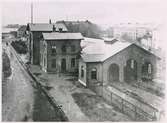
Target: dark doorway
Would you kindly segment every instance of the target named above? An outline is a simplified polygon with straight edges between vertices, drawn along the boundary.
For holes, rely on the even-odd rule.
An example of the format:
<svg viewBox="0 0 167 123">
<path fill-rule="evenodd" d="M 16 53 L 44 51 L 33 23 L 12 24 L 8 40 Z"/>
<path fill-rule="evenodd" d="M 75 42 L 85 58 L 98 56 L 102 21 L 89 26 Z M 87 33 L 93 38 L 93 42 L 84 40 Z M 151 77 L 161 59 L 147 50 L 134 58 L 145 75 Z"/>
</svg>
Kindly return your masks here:
<svg viewBox="0 0 167 123">
<path fill-rule="evenodd" d="M 62 72 L 66 72 L 66 59 L 63 58 L 61 62 L 61 70 Z"/>
<path fill-rule="evenodd" d="M 131 59 L 129 59 L 128 61 L 127 59 L 126 65 L 124 69 L 124 79 L 126 82 L 130 82 L 138 80 L 137 79 L 137 62 L 135 60 Z"/>
<path fill-rule="evenodd" d="M 110 82 L 117 81 L 119 81 L 119 66 L 116 64 L 111 64 L 109 68 L 108 74 L 109 72 L 108 77 Z"/>
</svg>

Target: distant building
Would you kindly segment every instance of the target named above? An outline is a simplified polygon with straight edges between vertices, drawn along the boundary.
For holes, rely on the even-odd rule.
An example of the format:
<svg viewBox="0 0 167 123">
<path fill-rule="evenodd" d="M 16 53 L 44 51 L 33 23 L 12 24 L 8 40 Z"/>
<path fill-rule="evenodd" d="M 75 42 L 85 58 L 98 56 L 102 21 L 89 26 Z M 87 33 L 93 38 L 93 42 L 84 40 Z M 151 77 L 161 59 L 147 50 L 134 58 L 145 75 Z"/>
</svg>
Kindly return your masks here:
<svg viewBox="0 0 167 123">
<path fill-rule="evenodd" d="M 42 23 L 41 24 L 39 23 L 35 23 L 37 24 L 33 23 L 33 24 L 29 23 L 28 25 L 27 23 L 27 32 L 29 39 L 28 37 L 29 47 L 29 53 L 30 59 L 29 59 L 32 64 L 34 64 L 39 65 L 40 63 L 40 41 L 42 34 L 43 33 L 54 32 L 52 31 L 59 32 L 66 32 L 68 31 L 65 25 L 63 24 Z"/>
<path fill-rule="evenodd" d="M 26 25 L 23 25 L 22 27 L 21 25 L 17 31 L 17 36 L 18 38 L 25 37 L 26 31 L 26 27 L 27 29 Z"/>
<path fill-rule="evenodd" d="M 122 38 L 128 41 L 136 41 L 134 42 L 139 43 L 147 48 L 152 48 L 153 46 L 152 38 L 153 36 L 152 31 L 153 31 L 152 27 L 148 26 L 150 25 L 138 24 L 139 23 L 135 24 L 127 23 L 129 24 L 121 24 L 113 26 L 113 33 L 114 37 L 119 38 L 121 37 Z"/>
<path fill-rule="evenodd" d="M 87 20 L 85 21 L 66 21 L 62 20 L 64 21 L 57 21 L 57 23 L 61 23 L 65 24 L 69 32 L 79 32 L 85 37 L 96 38 L 100 39 L 98 38 L 101 38 L 101 32 L 102 32 L 100 27 L 98 25 L 91 22 Z"/>
<path fill-rule="evenodd" d="M 42 33 L 42 38 L 40 42 L 40 57 L 41 55 L 40 61 L 40 65 L 45 72 L 53 73 L 66 72 L 77 72 L 78 70 L 78 62 L 81 49 L 80 44 L 80 43 L 83 38 L 81 34 L 82 33 L 78 33 L 60 32 L 53 32 L 49 33 Z"/>
<path fill-rule="evenodd" d="M 110 82 L 131 82 L 143 80 L 143 81 L 147 80 L 151 80 L 154 79 L 156 72 L 157 68 L 156 67 L 156 63 L 159 58 L 151 52 L 142 48 L 140 46 L 130 42 L 117 40 L 115 39 L 112 41 L 106 41 L 97 39 L 85 38 L 82 42 L 81 44 L 83 48 L 82 52 L 82 56 L 79 62 L 79 81 L 86 86 L 91 87 L 99 85 L 103 85 L 110 84 Z"/>
</svg>

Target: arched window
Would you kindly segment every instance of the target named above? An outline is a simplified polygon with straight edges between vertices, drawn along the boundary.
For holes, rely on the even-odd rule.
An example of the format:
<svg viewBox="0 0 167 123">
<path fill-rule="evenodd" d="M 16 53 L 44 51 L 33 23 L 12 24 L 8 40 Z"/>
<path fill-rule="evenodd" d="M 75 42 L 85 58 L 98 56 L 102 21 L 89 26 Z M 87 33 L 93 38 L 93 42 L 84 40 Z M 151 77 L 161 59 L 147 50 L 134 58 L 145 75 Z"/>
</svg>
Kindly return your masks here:
<svg viewBox="0 0 167 123">
<path fill-rule="evenodd" d="M 75 52 L 75 45 L 72 45 L 71 48 L 71 52 Z"/>
<path fill-rule="evenodd" d="M 95 79 L 96 81 L 97 77 L 97 72 L 96 68 L 93 68 L 91 71 L 91 79 Z"/>
<path fill-rule="evenodd" d="M 81 66 L 81 77 L 84 77 L 84 68 L 85 67 Z"/>
<path fill-rule="evenodd" d="M 148 74 L 152 74 L 153 70 L 152 65 L 150 62 L 145 62 L 142 67 L 142 73 Z"/>
<path fill-rule="evenodd" d="M 66 46 L 64 44 L 62 47 L 62 52 L 65 53 L 66 53 Z"/>
</svg>

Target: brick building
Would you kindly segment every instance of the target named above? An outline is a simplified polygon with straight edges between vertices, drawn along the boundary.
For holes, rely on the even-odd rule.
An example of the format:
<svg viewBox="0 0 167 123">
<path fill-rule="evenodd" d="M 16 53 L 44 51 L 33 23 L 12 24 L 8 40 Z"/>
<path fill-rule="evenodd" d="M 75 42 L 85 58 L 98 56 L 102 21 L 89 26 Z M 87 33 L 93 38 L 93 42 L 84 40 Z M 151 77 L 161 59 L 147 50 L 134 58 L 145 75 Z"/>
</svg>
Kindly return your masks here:
<svg viewBox="0 0 167 123">
<path fill-rule="evenodd" d="M 111 82 L 130 82 L 142 80 L 151 80 L 155 77 L 156 69 L 156 61 L 159 58 L 149 51 L 144 49 L 137 45 L 133 43 L 118 40 L 108 41 L 99 40 L 99 38 L 97 42 L 95 39 L 88 38 L 84 38 L 86 39 L 82 41 L 82 47 L 84 47 L 82 51 L 82 56 L 79 62 L 79 81 L 86 86 L 92 86 L 96 84 L 102 85 L 106 85 L 110 83 Z"/>
<path fill-rule="evenodd" d="M 40 61 L 40 65 L 45 72 L 53 73 L 66 72 L 77 72 L 78 70 L 78 63 L 79 55 L 81 50 L 80 43 L 83 38 L 81 34 L 82 33 L 78 33 L 60 32 L 54 32 L 50 33 L 42 33 L 42 38 L 40 42 L 40 57 L 41 55 Z"/>
<path fill-rule="evenodd" d="M 27 23 L 27 32 L 28 36 L 29 48 L 29 58 L 31 59 L 29 59 L 32 64 L 34 64 L 39 65 L 40 63 L 40 40 L 43 32 L 47 33 L 50 32 L 54 31 L 57 32 L 66 32 L 68 31 L 65 25 L 61 23 L 60 24 L 54 23 L 56 24 L 48 23 L 32 23 L 34 24 L 29 23 L 28 25 Z"/>
</svg>

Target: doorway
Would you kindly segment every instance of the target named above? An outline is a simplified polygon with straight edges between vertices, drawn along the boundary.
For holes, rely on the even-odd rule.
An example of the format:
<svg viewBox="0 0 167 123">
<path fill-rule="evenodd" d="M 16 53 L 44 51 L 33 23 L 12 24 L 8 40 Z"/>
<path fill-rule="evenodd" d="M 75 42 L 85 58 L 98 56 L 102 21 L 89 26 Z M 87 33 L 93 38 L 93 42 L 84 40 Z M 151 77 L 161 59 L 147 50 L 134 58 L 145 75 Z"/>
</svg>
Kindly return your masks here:
<svg viewBox="0 0 167 123">
<path fill-rule="evenodd" d="M 117 81 L 115 82 L 119 81 L 119 66 L 116 64 L 111 64 L 109 68 L 108 74 L 109 72 L 108 77 L 109 75 L 109 81 L 112 82 Z"/>
</svg>

